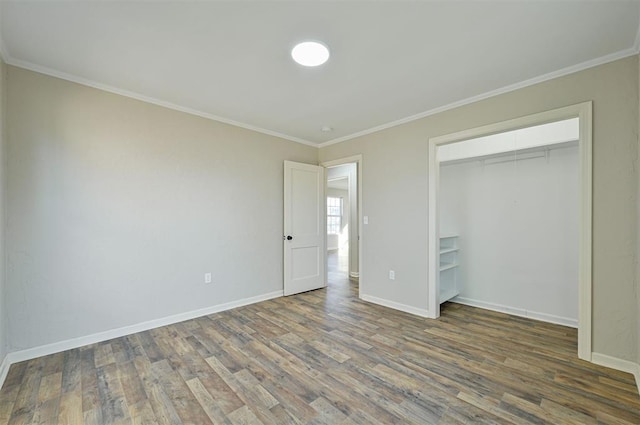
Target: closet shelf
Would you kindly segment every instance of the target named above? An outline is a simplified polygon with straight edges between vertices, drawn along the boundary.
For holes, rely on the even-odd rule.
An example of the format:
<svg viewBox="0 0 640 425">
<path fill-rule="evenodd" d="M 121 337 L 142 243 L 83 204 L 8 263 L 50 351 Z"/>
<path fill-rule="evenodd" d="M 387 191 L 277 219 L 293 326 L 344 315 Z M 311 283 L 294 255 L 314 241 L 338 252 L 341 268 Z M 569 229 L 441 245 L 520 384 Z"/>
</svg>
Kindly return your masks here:
<svg viewBox="0 0 640 425">
<path fill-rule="evenodd" d="M 441 291 L 440 298 L 440 303 L 442 303 L 451 299 L 459 295 L 460 293 L 457 289 L 453 288 L 451 289 Z"/>
<path fill-rule="evenodd" d="M 443 271 L 451 269 L 456 267 L 459 265 L 456 263 L 445 263 L 441 262 L 440 265 L 440 271 Z"/>
<path fill-rule="evenodd" d="M 458 281 L 460 252 L 459 251 L 459 241 L 458 236 L 452 235 L 440 236 L 440 247 L 439 254 L 440 258 L 439 265 L 439 302 L 443 303 L 459 295 L 460 293 L 460 286 Z"/>
</svg>

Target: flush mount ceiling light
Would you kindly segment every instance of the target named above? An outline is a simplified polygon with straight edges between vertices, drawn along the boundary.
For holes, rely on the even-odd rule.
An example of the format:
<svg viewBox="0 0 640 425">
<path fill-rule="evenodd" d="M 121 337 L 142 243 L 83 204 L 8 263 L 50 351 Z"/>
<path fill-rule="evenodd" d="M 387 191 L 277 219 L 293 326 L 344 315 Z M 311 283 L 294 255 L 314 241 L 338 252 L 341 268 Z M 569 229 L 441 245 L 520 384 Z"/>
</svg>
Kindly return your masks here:
<svg viewBox="0 0 640 425">
<path fill-rule="evenodd" d="M 309 67 L 313 67 L 321 65 L 327 61 L 330 55 L 328 47 L 321 42 L 308 41 L 297 44 L 291 51 L 291 55 L 295 62 L 301 65 Z"/>
</svg>

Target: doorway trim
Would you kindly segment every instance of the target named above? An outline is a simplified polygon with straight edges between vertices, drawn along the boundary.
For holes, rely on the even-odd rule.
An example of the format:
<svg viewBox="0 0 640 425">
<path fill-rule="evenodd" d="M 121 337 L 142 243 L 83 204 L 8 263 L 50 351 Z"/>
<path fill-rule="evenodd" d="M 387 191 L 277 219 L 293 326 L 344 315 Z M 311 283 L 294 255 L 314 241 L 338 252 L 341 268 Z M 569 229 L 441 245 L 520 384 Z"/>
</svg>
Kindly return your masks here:
<svg viewBox="0 0 640 425">
<path fill-rule="evenodd" d="M 428 258 L 427 266 L 428 300 L 429 317 L 434 319 L 440 316 L 440 306 L 438 298 L 439 288 L 439 266 L 438 262 L 439 242 L 439 170 L 438 147 L 466 140 L 572 118 L 579 118 L 579 163 L 580 177 L 579 238 L 578 353 L 580 359 L 591 361 L 592 349 L 592 213 L 593 209 L 592 192 L 593 183 L 592 170 L 592 101 L 582 103 L 487 125 L 445 135 L 429 138 L 428 143 Z"/>
<path fill-rule="evenodd" d="M 362 197 L 362 154 L 350 156 L 320 163 L 321 167 L 328 168 L 353 163 L 357 163 L 356 181 L 357 179 L 357 206 L 358 210 L 357 214 L 358 222 L 358 274 L 358 293 L 359 299 L 363 292 L 362 288 L 365 283 L 364 278 L 363 244 L 364 238 L 363 218 Z M 328 276 L 328 263 L 325 257 L 325 275 Z M 325 180 L 325 192 L 326 190 L 326 178 Z M 325 210 L 322 214 L 326 214 Z"/>
</svg>

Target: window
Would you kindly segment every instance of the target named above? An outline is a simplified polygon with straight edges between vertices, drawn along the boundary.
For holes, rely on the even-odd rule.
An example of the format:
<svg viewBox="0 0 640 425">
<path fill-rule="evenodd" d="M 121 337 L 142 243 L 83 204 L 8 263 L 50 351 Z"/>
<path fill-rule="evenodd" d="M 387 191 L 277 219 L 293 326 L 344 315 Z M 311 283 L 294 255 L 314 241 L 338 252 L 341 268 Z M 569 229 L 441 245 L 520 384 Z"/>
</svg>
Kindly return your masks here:
<svg viewBox="0 0 640 425">
<path fill-rule="evenodd" d="M 332 197 L 327 197 L 327 234 L 340 234 L 342 213 L 343 206 L 342 203 L 342 198 Z"/>
</svg>

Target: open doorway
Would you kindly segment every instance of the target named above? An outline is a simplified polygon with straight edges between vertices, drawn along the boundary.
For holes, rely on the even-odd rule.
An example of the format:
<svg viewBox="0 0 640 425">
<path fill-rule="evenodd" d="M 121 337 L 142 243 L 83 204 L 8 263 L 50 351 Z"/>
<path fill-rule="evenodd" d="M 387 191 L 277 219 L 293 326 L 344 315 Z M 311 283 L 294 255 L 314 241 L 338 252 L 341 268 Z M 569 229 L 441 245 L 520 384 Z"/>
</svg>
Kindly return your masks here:
<svg viewBox="0 0 640 425">
<path fill-rule="evenodd" d="M 360 213 L 361 191 L 359 178 L 361 165 L 361 158 L 357 156 L 321 164 L 326 168 L 326 211 L 327 233 L 327 285 L 330 291 L 340 294 L 350 290 L 358 297 L 361 281 L 360 258 L 361 220 Z"/>
<path fill-rule="evenodd" d="M 577 255 L 578 268 L 577 272 L 578 336 L 578 356 L 585 360 L 591 360 L 591 252 L 592 198 L 591 114 L 592 106 L 590 102 L 581 104 L 468 130 L 461 132 L 429 139 L 429 223 L 428 294 L 429 316 L 436 319 L 440 313 L 441 291 L 451 285 L 451 278 L 443 279 L 440 272 L 450 264 L 458 264 L 460 243 L 460 235 L 447 235 L 442 230 L 442 198 L 440 182 L 441 176 L 440 162 L 447 159 L 445 151 L 451 153 L 453 149 L 443 149 L 449 145 L 462 145 L 473 139 L 488 138 L 515 132 L 564 120 L 577 119 L 578 179 L 578 204 L 576 217 L 578 238 Z M 539 154 L 531 151 L 535 146 L 520 146 L 521 139 L 515 141 L 513 151 L 524 150 L 534 158 Z M 485 157 L 498 162 L 503 160 L 503 152 L 481 152 Z M 549 156 L 549 149 L 545 149 L 545 155 Z M 455 290 L 446 296 L 454 296 Z M 467 145 L 463 150 L 469 150 Z M 448 256 L 448 260 L 441 257 Z M 446 223 L 444 227 L 451 226 Z"/>
<path fill-rule="evenodd" d="M 349 193 L 349 176 L 342 177 L 327 177 L 326 201 L 327 207 L 327 254 L 328 272 L 327 276 L 328 282 L 334 282 L 344 280 L 349 278 L 350 268 L 349 264 L 350 238 L 350 229 L 352 226 L 350 218 L 351 203 Z M 349 167 L 351 164 L 328 169 L 328 174 L 337 174 L 341 168 Z M 347 173 L 351 170 L 346 169 Z"/>
</svg>

